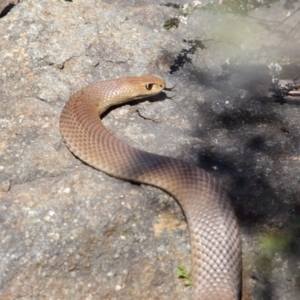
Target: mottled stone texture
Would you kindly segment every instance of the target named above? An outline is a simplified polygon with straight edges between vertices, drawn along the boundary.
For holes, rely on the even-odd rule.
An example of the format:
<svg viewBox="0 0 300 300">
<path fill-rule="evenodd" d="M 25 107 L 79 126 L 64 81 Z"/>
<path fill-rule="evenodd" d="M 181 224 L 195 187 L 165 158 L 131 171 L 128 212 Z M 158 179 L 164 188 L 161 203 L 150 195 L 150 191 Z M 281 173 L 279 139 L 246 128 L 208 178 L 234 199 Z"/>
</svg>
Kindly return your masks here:
<svg viewBox="0 0 300 300">
<path fill-rule="evenodd" d="M 124 141 L 145 150 L 190 161 L 210 171 L 223 180 L 232 198 L 240 224 L 243 243 L 244 300 L 295 300 L 300 298 L 300 241 L 299 237 L 300 185 L 300 125 L 299 100 L 291 98 L 283 105 L 275 101 L 270 92 L 271 82 L 268 66 L 272 60 L 283 65 L 282 77 L 288 80 L 299 76 L 299 2 L 278 2 L 269 9 L 259 9 L 244 17 L 201 10 L 195 12 L 187 24 L 166 32 L 162 27 L 163 22 L 176 13 L 176 9 L 162 1 L 23 0 L 11 1 L 14 5 L 0 21 L 0 299 L 189 299 L 191 290 L 177 276 L 177 265 L 184 265 L 188 272 L 191 268 L 187 225 L 181 211 L 173 198 L 154 188 L 136 185 L 112 178 L 85 165 L 73 156 L 62 143 L 58 126 L 60 111 L 72 93 L 85 85 L 99 80 L 122 76 L 149 73 L 164 77 L 170 86 L 175 85 L 175 97 L 160 101 L 146 101 L 117 108 L 104 117 L 104 124 Z M 202 39 L 205 48 L 189 53 L 191 45 L 182 40 Z M 0 12 L 9 2 L 0 0 Z"/>
</svg>

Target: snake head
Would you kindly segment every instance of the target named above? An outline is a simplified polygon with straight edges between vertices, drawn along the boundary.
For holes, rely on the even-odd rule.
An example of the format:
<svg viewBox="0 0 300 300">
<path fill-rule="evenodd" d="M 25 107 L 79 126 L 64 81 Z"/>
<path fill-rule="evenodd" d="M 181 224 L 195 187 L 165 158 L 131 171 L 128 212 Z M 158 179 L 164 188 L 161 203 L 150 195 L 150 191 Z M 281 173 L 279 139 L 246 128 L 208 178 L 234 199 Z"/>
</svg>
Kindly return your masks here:
<svg viewBox="0 0 300 300">
<path fill-rule="evenodd" d="M 166 88 L 166 84 L 164 80 L 160 78 L 150 75 L 141 75 L 143 76 L 131 77 L 126 77 L 125 80 L 127 81 L 129 93 L 131 93 L 128 98 L 130 98 L 130 100 L 142 99 L 143 98 L 152 96 L 156 95 L 160 93 Z"/>
<path fill-rule="evenodd" d="M 160 93 L 166 89 L 166 84 L 164 80 L 160 78 L 150 75 L 145 75 L 141 76 L 134 76 L 108 80 L 96 83 L 78 92 L 79 98 L 87 100 L 92 103 L 97 107 L 97 111 L 100 115 L 102 113 L 110 107 L 122 104 L 139 99 L 150 97 L 156 95 Z"/>
</svg>

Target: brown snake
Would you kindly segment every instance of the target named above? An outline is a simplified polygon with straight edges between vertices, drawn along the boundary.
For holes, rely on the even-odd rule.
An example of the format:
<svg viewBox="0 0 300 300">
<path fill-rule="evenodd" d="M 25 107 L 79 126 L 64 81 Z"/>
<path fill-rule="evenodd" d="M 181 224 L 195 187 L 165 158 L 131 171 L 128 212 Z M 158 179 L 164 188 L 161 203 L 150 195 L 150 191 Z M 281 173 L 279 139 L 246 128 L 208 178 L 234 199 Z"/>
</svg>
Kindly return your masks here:
<svg viewBox="0 0 300 300">
<path fill-rule="evenodd" d="M 159 78 L 148 75 L 137 77 L 127 77 L 109 80 L 90 85 L 75 93 L 65 105 L 60 118 L 60 128 L 63 139 L 70 151 L 89 165 L 114 177 L 136 182 L 149 184 L 160 188 L 168 192 L 178 201 L 184 212 L 189 226 L 191 244 L 193 269 L 192 278 L 192 300 L 239 300 L 240 287 L 241 249 L 237 222 L 229 200 L 220 183 L 212 176 L 200 168 L 181 160 L 149 153 L 130 146 L 117 139 L 112 133 L 107 130 L 101 122 L 99 116 L 105 112 L 109 107 L 158 94 L 166 88 L 165 82 Z"/>
</svg>

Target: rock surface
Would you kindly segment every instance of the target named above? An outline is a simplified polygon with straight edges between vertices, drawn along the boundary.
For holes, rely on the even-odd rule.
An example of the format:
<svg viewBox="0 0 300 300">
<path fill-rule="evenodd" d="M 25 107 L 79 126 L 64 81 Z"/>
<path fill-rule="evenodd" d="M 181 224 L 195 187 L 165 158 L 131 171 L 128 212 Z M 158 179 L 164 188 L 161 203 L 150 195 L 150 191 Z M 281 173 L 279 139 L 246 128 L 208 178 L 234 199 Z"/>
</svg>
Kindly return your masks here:
<svg viewBox="0 0 300 300">
<path fill-rule="evenodd" d="M 183 214 L 173 198 L 153 187 L 133 184 L 112 178 L 85 165 L 71 154 L 62 143 L 58 126 L 60 111 L 73 92 L 90 83 L 108 78 L 149 73 L 164 77 L 170 86 L 176 85 L 176 94 L 172 99 L 145 101 L 117 108 L 104 117 L 104 124 L 121 139 L 141 149 L 186 160 L 205 168 L 223 180 L 232 198 L 240 224 L 243 243 L 243 299 L 297 300 L 300 294 L 300 240 L 299 236 L 300 186 L 300 117 L 298 100 L 288 100 L 282 106 L 270 92 L 271 78 L 269 67 L 273 57 L 286 62 L 281 75 L 288 80 L 300 76 L 299 55 L 299 3 L 277 3 L 250 13 L 250 17 L 213 13 L 207 10 L 195 11 L 187 24 L 166 32 L 162 27 L 163 22 L 177 12 L 176 8 L 161 1 L 90 1 L 23 0 L 0 19 L 0 238 L 0 299 L 190 299 L 190 291 L 177 276 L 178 265 L 191 269 L 188 230 Z M 200 37 L 205 47 L 192 53 L 191 44 L 182 40 L 194 40 Z"/>
</svg>

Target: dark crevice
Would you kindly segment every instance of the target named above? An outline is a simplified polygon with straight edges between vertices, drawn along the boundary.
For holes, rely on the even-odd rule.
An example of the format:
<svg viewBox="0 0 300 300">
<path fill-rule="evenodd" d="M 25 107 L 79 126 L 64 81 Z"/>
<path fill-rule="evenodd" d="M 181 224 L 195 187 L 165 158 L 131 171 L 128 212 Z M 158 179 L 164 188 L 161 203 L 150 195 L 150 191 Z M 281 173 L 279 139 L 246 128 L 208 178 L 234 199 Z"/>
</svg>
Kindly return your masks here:
<svg viewBox="0 0 300 300">
<path fill-rule="evenodd" d="M 15 8 L 15 4 L 11 3 L 8 4 L 8 5 L 4 7 L 0 13 L 0 18 L 2 18 L 6 16 L 10 11 L 14 6 Z"/>
<path fill-rule="evenodd" d="M 141 113 L 138 109 L 136 110 L 138 114 L 142 119 L 151 121 L 155 123 L 161 123 L 156 120 L 152 118 L 144 116 L 145 115 L 141 114 Z"/>
<path fill-rule="evenodd" d="M 168 3 L 164 4 L 160 4 L 163 6 L 170 7 L 177 9 L 181 8 L 180 7 L 180 5 L 173 3 L 168 2 Z"/>
</svg>

